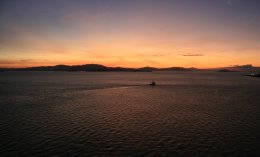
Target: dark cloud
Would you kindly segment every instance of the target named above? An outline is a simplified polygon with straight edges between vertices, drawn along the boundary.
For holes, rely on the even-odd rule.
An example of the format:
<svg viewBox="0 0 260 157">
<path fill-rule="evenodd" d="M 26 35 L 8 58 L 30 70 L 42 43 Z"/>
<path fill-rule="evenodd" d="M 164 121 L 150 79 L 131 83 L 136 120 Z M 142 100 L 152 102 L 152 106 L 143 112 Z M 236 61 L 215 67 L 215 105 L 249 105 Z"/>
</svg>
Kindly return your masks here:
<svg viewBox="0 0 260 157">
<path fill-rule="evenodd" d="M 162 57 L 169 56 L 171 55 L 167 53 L 165 54 L 155 54 L 157 53 L 152 54 L 144 53 L 139 53 L 141 54 L 137 54 L 141 57 Z"/>
<path fill-rule="evenodd" d="M 0 64 L 17 64 L 24 63 L 28 63 L 34 61 L 31 59 L 27 59 L 13 60 L 6 59 L 4 60 L 0 60 Z"/>
<path fill-rule="evenodd" d="M 204 56 L 203 54 L 192 53 L 188 53 L 186 54 L 179 54 L 182 56 L 191 57 Z"/>
<path fill-rule="evenodd" d="M 166 55 L 158 54 L 154 54 L 156 55 L 152 55 L 156 57 L 161 57 Z"/>
<path fill-rule="evenodd" d="M 32 63 L 43 62 L 47 62 L 50 60 L 46 59 L 21 59 L 17 62 L 24 63 Z"/>
<path fill-rule="evenodd" d="M 20 62 L 24 62 L 25 63 L 34 61 L 31 59 L 21 59 Z"/>
<path fill-rule="evenodd" d="M 161 53 L 157 54 L 154 54 L 151 56 L 158 57 L 170 56 L 172 54 L 166 53 Z"/>
<path fill-rule="evenodd" d="M 15 64 L 15 62 L 11 60 L 1 60 L 0 58 L 0 65 L 5 64 Z"/>
</svg>

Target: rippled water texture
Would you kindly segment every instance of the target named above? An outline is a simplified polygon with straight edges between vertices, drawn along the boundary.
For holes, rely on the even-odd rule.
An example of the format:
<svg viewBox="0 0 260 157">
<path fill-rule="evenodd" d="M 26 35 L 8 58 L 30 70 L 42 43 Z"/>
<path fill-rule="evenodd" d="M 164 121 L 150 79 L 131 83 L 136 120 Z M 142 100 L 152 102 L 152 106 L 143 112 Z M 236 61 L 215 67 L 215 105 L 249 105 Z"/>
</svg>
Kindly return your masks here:
<svg viewBox="0 0 260 157">
<path fill-rule="evenodd" d="M 260 136 L 260 78 L 243 77 L 241 73 L 190 72 L 121 73 L 103 72 L 97 73 L 75 72 L 5 72 L 0 74 L 0 156 L 260 156 L 260 146 L 259 142 Z M 153 79 L 157 82 L 158 86 L 146 86 Z"/>
</svg>

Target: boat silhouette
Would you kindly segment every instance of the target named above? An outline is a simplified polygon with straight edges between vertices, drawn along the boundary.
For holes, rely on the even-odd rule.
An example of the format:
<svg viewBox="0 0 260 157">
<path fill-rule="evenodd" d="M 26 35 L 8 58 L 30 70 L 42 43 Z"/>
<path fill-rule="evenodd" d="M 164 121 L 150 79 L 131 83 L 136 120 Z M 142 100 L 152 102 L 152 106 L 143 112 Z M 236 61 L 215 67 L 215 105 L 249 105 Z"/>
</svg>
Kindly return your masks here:
<svg viewBox="0 0 260 157">
<path fill-rule="evenodd" d="M 252 73 L 248 75 L 244 75 L 246 76 L 255 77 L 260 77 L 260 73 Z"/>
<path fill-rule="evenodd" d="M 157 82 L 153 81 L 148 85 L 153 86 L 157 85 L 156 84 L 156 83 Z"/>
</svg>

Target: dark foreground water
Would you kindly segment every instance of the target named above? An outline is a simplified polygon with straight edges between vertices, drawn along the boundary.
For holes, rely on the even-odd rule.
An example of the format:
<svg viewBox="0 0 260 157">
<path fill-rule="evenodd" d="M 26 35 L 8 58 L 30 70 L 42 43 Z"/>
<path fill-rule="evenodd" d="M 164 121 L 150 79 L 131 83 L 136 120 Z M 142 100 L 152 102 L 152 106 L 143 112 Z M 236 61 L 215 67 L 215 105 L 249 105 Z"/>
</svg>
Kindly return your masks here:
<svg viewBox="0 0 260 157">
<path fill-rule="evenodd" d="M 0 156 L 113 156 L 260 156 L 260 78 L 243 77 L 241 73 L 190 72 L 118 73 L 103 72 L 97 73 L 75 72 L 5 72 L 0 74 Z M 146 86 L 152 79 L 156 80 L 158 87 Z"/>
</svg>

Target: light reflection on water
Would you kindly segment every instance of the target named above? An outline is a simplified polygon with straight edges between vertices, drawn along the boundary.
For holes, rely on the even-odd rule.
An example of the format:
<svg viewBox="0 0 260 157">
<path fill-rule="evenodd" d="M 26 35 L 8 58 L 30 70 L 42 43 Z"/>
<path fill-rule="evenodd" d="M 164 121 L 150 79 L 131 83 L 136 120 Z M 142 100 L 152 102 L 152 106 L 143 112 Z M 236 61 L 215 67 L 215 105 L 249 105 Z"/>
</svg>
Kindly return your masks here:
<svg viewBox="0 0 260 157">
<path fill-rule="evenodd" d="M 259 145 L 258 141 L 260 129 L 259 125 L 259 108 L 260 82 L 258 78 L 245 77 L 240 73 L 193 72 L 139 73 L 73 73 L 59 72 L 55 73 L 47 72 L 5 72 L 0 75 L 0 156 L 89 156 L 93 155 L 128 156 L 227 156 L 259 156 Z M 154 79 L 159 85 L 154 87 L 145 85 Z"/>
</svg>

